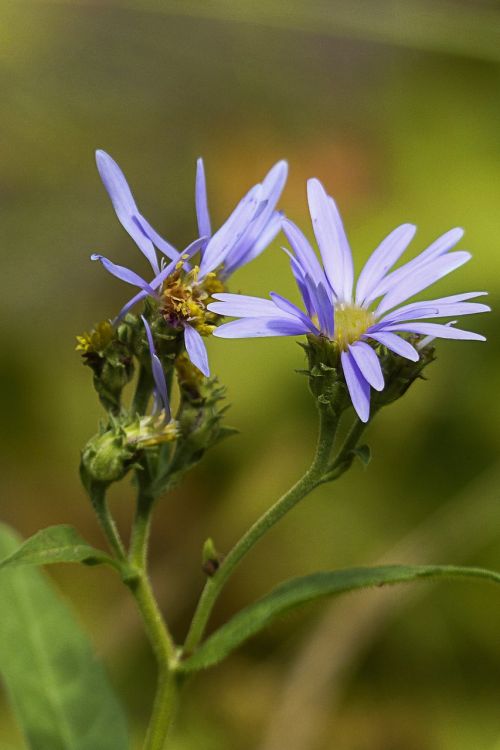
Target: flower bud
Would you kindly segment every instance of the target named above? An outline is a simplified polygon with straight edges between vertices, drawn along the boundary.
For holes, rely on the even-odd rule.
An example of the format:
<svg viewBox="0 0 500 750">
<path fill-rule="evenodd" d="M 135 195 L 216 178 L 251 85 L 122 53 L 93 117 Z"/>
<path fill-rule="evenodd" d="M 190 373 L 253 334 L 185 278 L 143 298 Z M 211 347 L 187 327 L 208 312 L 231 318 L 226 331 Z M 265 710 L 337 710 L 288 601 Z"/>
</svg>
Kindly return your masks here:
<svg viewBox="0 0 500 750">
<path fill-rule="evenodd" d="M 128 443 L 126 432 L 117 422 L 109 429 L 97 434 L 89 440 L 82 452 L 81 463 L 82 477 L 87 487 L 87 480 L 107 485 L 122 479 L 128 471 L 134 460 L 136 449 Z"/>
<path fill-rule="evenodd" d="M 168 485 L 176 483 L 184 473 L 201 459 L 206 450 L 227 436 L 234 434 L 236 430 L 222 425 L 222 419 L 226 409 L 218 406 L 225 396 L 225 389 L 218 384 L 216 378 L 206 378 L 201 376 L 198 370 L 185 355 L 181 355 L 176 361 L 181 400 L 177 418 L 179 433 L 176 449 L 166 479 Z"/>
<path fill-rule="evenodd" d="M 121 396 L 123 389 L 133 376 L 134 368 L 130 343 L 127 339 L 128 329 L 127 325 L 122 325 L 116 330 L 108 320 L 100 323 L 90 332 L 77 337 L 77 345 L 76 350 L 82 352 L 84 363 L 92 368 L 94 386 L 105 409 L 114 414 L 119 413 L 121 402 Z"/>
</svg>

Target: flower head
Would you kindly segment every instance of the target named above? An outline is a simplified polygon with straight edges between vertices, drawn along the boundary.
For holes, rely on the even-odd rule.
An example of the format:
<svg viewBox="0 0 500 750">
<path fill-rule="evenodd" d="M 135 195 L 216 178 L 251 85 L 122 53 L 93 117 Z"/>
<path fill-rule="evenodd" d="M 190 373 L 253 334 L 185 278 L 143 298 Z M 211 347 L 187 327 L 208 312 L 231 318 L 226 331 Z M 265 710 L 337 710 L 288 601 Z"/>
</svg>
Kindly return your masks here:
<svg viewBox="0 0 500 750">
<path fill-rule="evenodd" d="M 411 334 L 439 338 L 484 340 L 484 336 L 456 328 L 452 325 L 421 321 L 436 318 L 444 318 L 488 311 L 489 306 L 468 301 L 487 292 L 472 292 L 406 304 L 408 300 L 469 260 L 472 256 L 466 251 L 451 251 L 463 236 L 463 230 L 455 228 L 442 235 L 414 259 L 395 270 L 391 270 L 408 246 L 417 229 L 412 224 L 403 224 L 391 232 L 372 253 L 355 284 L 352 254 L 336 204 L 316 178 L 308 181 L 308 202 L 315 236 L 319 247 L 322 264 L 302 232 L 290 220 L 283 220 L 282 228 L 294 252 L 289 253 L 292 270 L 302 297 L 306 312 L 278 294 L 270 293 L 271 300 L 232 294 L 214 294 L 217 302 L 207 305 L 210 311 L 240 319 L 219 326 L 213 334 L 223 338 L 237 338 L 307 334 L 326 338 L 337 349 L 346 385 L 356 412 L 362 421 L 368 421 L 370 410 L 370 389 L 384 390 L 384 377 L 376 350 L 380 345 L 400 356 L 416 362 L 420 353 L 409 341 L 397 334 Z"/>
<path fill-rule="evenodd" d="M 168 327 L 182 333 L 186 350 L 191 360 L 205 376 L 209 375 L 208 355 L 202 337 L 211 334 L 217 316 L 207 310 L 207 303 L 213 293 L 224 291 L 224 282 L 232 272 L 261 253 L 280 230 L 282 215 L 275 210 L 286 180 L 287 164 L 283 161 L 277 163 L 260 184 L 254 186 L 239 203 L 224 224 L 212 235 L 203 162 L 200 158 L 197 165 L 195 197 L 198 226 L 201 236 L 181 252 L 160 236 L 139 211 L 124 175 L 114 160 L 103 151 L 97 151 L 96 158 L 99 172 L 121 223 L 147 258 L 155 276 L 149 282 L 130 269 L 116 264 L 100 254 L 92 254 L 92 260 L 99 260 L 110 273 L 140 290 L 122 308 L 115 320 L 119 321 L 136 304 L 148 296 L 156 300 L 159 313 Z M 199 264 L 191 268 L 190 260 L 199 252 Z M 159 261 L 156 250 L 162 255 Z"/>
</svg>

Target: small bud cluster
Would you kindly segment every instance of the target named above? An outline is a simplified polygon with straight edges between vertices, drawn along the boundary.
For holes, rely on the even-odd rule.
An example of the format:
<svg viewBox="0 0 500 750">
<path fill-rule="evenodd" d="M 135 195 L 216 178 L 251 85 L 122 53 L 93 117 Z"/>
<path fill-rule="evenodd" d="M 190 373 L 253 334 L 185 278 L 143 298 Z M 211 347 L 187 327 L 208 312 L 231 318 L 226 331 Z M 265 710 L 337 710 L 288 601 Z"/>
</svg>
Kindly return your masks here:
<svg viewBox="0 0 500 750">
<path fill-rule="evenodd" d="M 161 310 L 147 304 L 145 313 L 149 316 L 151 328 L 155 333 L 157 351 L 155 355 L 162 369 L 166 384 L 176 378 L 180 395 L 176 416 L 172 417 L 159 407 L 151 355 L 143 323 L 139 317 L 128 314 L 120 325 L 114 326 L 107 321 L 99 324 L 90 332 L 77 337 L 77 350 L 81 352 L 84 363 L 92 369 L 94 387 L 107 414 L 97 434 L 90 439 L 82 451 L 81 474 L 84 486 L 90 491 L 98 485 L 105 487 L 124 478 L 134 468 L 146 476 L 152 492 L 157 495 L 176 483 L 185 472 L 199 461 L 208 448 L 234 431 L 221 425 L 224 410 L 219 407 L 226 393 L 215 378 L 206 378 L 180 350 L 177 332 L 166 328 Z M 134 378 L 137 372 L 134 395 L 129 406 L 124 405 L 124 389 Z"/>
</svg>

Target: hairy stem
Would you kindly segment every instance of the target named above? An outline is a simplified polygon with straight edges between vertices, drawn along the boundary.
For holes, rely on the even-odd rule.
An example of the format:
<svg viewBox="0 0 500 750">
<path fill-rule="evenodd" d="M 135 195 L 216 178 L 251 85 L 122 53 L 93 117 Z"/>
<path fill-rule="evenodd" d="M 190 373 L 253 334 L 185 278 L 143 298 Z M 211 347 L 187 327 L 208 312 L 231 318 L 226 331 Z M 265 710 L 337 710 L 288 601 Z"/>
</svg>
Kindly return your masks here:
<svg viewBox="0 0 500 750">
<path fill-rule="evenodd" d="M 315 455 L 311 466 L 301 478 L 272 506 L 262 515 L 240 539 L 225 558 L 214 576 L 208 579 L 197 606 L 184 647 L 184 654 L 189 654 L 196 648 L 202 638 L 214 605 L 225 584 L 243 558 L 264 535 L 302 499 L 321 483 L 324 474 L 328 467 L 338 422 L 337 418 L 328 408 L 320 408 L 320 418 L 319 435 Z"/>
<path fill-rule="evenodd" d="M 153 709 L 143 750 L 163 750 L 176 709 L 177 699 L 177 687 L 175 671 L 176 665 L 176 647 L 155 598 L 147 571 L 147 560 L 150 526 L 155 499 L 146 489 L 147 482 L 141 475 L 138 476 L 139 490 L 129 553 L 129 562 L 135 573 L 127 583 L 134 597 L 143 621 L 147 635 L 156 659 L 158 671 L 157 686 Z"/>
<path fill-rule="evenodd" d="M 110 548 L 119 560 L 124 560 L 126 556 L 125 550 L 114 520 L 109 510 L 106 497 L 106 489 L 105 485 L 98 484 L 93 486 L 89 492 L 92 504 L 102 530 L 106 538 Z"/>
<path fill-rule="evenodd" d="M 133 414 L 138 414 L 142 415 L 146 413 L 148 402 L 151 396 L 153 384 L 151 374 L 149 370 L 145 366 L 141 364 L 138 377 L 131 410 Z"/>
<path fill-rule="evenodd" d="M 145 742 L 143 746 L 143 750 L 163 750 L 175 714 L 177 699 L 177 690 L 175 670 L 176 658 L 176 651 L 174 643 L 164 621 L 153 593 L 148 576 L 145 571 L 128 583 L 136 602 L 144 623 L 146 632 L 156 658 L 158 669 L 158 676 L 156 692 L 153 709 Z"/>
</svg>

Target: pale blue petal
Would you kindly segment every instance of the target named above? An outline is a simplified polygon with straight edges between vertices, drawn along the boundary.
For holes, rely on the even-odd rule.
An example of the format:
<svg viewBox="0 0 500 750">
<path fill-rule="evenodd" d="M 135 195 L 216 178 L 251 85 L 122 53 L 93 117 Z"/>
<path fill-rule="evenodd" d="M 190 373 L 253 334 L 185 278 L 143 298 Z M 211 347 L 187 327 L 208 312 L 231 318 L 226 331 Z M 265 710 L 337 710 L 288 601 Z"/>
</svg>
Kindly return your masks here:
<svg viewBox="0 0 500 750">
<path fill-rule="evenodd" d="M 325 287 L 320 283 L 316 288 L 313 300 L 316 310 L 320 327 L 323 333 L 330 338 L 332 338 L 334 333 L 334 309 L 328 293 Z"/>
<path fill-rule="evenodd" d="M 344 301 L 348 302 L 352 301 L 353 294 L 354 274 L 354 266 L 352 252 L 346 236 L 341 216 L 335 201 L 330 195 L 329 202 L 330 212 L 341 244 L 343 255 L 343 289 L 342 296 Z"/>
<path fill-rule="evenodd" d="M 162 253 L 172 260 L 176 260 L 180 257 L 180 253 L 166 240 L 162 237 L 157 232 L 145 218 L 141 215 L 136 217 L 136 222 L 143 231 L 144 233 Z M 153 270 L 159 271 L 159 268 Z"/>
<path fill-rule="evenodd" d="M 352 297 L 353 271 L 352 256 L 340 215 L 334 202 L 327 194 L 319 180 L 314 178 L 309 180 L 307 185 L 309 209 L 315 234 L 321 254 L 326 274 L 333 290 L 339 299 L 345 302 L 350 302 Z"/>
<path fill-rule="evenodd" d="M 192 327 L 186 324 L 184 331 L 184 339 L 186 351 L 191 362 L 207 377 L 209 377 L 210 373 L 208 361 L 208 355 L 202 336 Z"/>
<path fill-rule="evenodd" d="M 356 304 L 361 305 L 365 302 L 369 304 L 372 300 L 372 292 L 390 269 L 397 261 L 407 248 L 416 233 L 416 226 L 411 224 L 403 224 L 395 229 L 386 237 L 373 252 L 367 261 L 359 277 L 356 288 Z"/>
<path fill-rule="evenodd" d="M 288 174 L 288 164 L 285 160 L 281 160 L 272 167 L 264 178 L 262 182 L 264 190 L 264 198 L 269 200 L 275 206 L 280 198 L 286 182 Z"/>
<path fill-rule="evenodd" d="M 378 307 L 376 313 L 377 316 L 393 308 L 426 288 L 470 260 L 471 256 L 470 253 L 463 251 L 457 251 L 440 257 L 421 267 L 413 273 L 403 279 L 388 292 Z"/>
<path fill-rule="evenodd" d="M 215 329 L 213 335 L 222 338 L 242 338 L 265 337 L 288 336 L 301 335 L 309 332 L 309 328 L 303 323 L 296 318 L 277 317 L 273 318 L 266 318 L 260 317 L 237 320 L 224 324 Z"/>
<path fill-rule="evenodd" d="M 459 303 L 439 304 L 432 306 L 432 302 L 422 302 L 406 306 L 391 313 L 380 321 L 378 322 L 382 324 L 415 320 L 425 318 L 448 317 L 475 314 L 492 311 L 490 307 L 484 304 L 463 302 Z"/>
<path fill-rule="evenodd" d="M 305 314 L 303 311 L 294 304 L 279 294 L 272 292 L 270 294 L 273 301 L 280 310 L 288 314 L 298 318 L 308 327 L 312 333 L 316 334 L 320 333 L 316 326 L 312 322 Z"/>
<path fill-rule="evenodd" d="M 306 304 L 310 319 L 317 318 L 320 330 L 328 337 L 332 337 L 334 330 L 334 306 L 332 298 L 333 293 L 328 282 L 326 286 L 321 283 L 316 285 L 309 275 L 305 275 L 304 282 L 307 290 L 307 294 L 310 301 L 311 309 L 310 311 Z"/>
<path fill-rule="evenodd" d="M 431 304 L 441 304 L 456 303 L 466 301 L 481 296 L 485 296 L 489 294 L 485 290 L 480 292 L 471 292 L 454 295 L 451 295 L 431 300 Z"/>
<path fill-rule="evenodd" d="M 237 269 L 256 257 L 269 245 L 279 231 L 279 221 L 275 209 L 285 184 L 288 172 L 288 164 L 284 161 L 280 161 L 271 169 L 262 182 L 261 209 L 247 226 L 246 230 L 226 255 L 224 262 L 223 277 L 227 277 Z"/>
<path fill-rule="evenodd" d="M 166 421 L 170 420 L 171 416 L 168 395 L 166 380 L 164 371 L 156 352 L 150 327 L 145 317 L 141 316 L 146 332 L 151 359 L 152 372 L 155 383 L 156 393 L 163 405 Z"/>
<path fill-rule="evenodd" d="M 99 260 L 107 271 L 119 279 L 131 285 L 137 286 L 146 291 L 150 295 L 155 296 L 154 288 L 150 285 L 141 277 L 133 271 L 125 267 L 116 264 L 99 254 L 92 254 L 90 258 L 94 261 Z"/>
<path fill-rule="evenodd" d="M 222 264 L 230 251 L 235 245 L 246 230 L 250 221 L 258 215 L 262 209 L 261 203 L 262 185 L 257 185 L 246 194 L 220 229 L 212 236 L 205 249 L 200 266 L 200 277 L 204 276 Z"/>
<path fill-rule="evenodd" d="M 408 332 L 423 335 L 430 335 L 438 338 L 471 340 L 486 341 L 485 337 L 474 332 L 458 329 L 448 325 L 431 323 L 406 323 L 389 326 L 384 330 L 391 331 L 395 331 Z"/>
<path fill-rule="evenodd" d="M 305 279 L 305 275 L 303 270 L 297 260 L 289 250 L 283 247 L 282 250 L 286 253 L 290 260 L 291 269 L 298 287 L 307 311 L 311 318 L 315 313 Z"/>
<path fill-rule="evenodd" d="M 111 200 L 119 221 L 132 238 L 149 261 L 155 273 L 159 270 L 158 262 L 152 242 L 146 236 L 139 225 L 134 219 L 140 215 L 136 204 L 125 177 L 118 165 L 104 150 L 96 150 L 96 163 L 101 178 Z"/>
<path fill-rule="evenodd" d="M 419 360 L 419 352 L 410 343 L 393 333 L 380 331 L 374 332 L 370 330 L 364 335 L 376 341 L 395 353 L 410 360 L 415 362 Z"/>
<path fill-rule="evenodd" d="M 244 295 L 225 293 L 219 293 L 212 296 L 219 302 L 211 303 L 207 306 L 210 311 L 226 316 L 243 317 L 272 317 L 278 314 L 275 304 L 270 300 Z"/>
<path fill-rule="evenodd" d="M 248 243 L 237 248 L 238 252 L 231 252 L 226 259 L 222 274 L 223 278 L 227 278 L 231 275 L 239 268 L 258 257 L 271 243 L 281 230 L 282 213 L 276 211 L 271 216 L 262 230 L 258 233 L 257 238 L 253 243 Z"/>
<path fill-rule="evenodd" d="M 327 281 L 325 274 L 313 249 L 301 230 L 289 219 L 282 220 L 282 229 L 290 244 L 295 254 L 296 259 L 302 269 L 304 276 L 309 275 L 316 285 L 321 283 L 326 286 Z"/>
<path fill-rule="evenodd" d="M 384 378 L 379 360 L 376 353 L 370 345 L 362 341 L 357 341 L 348 347 L 353 358 L 366 381 L 377 391 L 382 391 L 384 387 Z"/>
<path fill-rule="evenodd" d="M 373 291 L 370 298 L 373 300 L 383 295 L 398 284 L 404 279 L 415 272 L 421 269 L 421 267 L 435 260 L 443 255 L 456 245 L 463 236 L 464 232 L 461 228 L 454 228 L 441 236 L 436 240 L 425 250 L 416 257 L 407 263 L 386 276 L 377 286 Z"/>
<path fill-rule="evenodd" d="M 370 407 L 370 386 L 359 369 L 350 352 L 341 351 L 341 363 L 346 383 L 351 399 L 354 408 L 360 420 L 365 423 L 369 421 Z"/>
<path fill-rule="evenodd" d="M 210 237 L 212 234 L 210 217 L 208 205 L 206 182 L 203 159 L 199 158 L 197 161 L 197 165 L 195 189 L 195 198 L 197 221 L 200 236 L 205 236 Z"/>
</svg>

